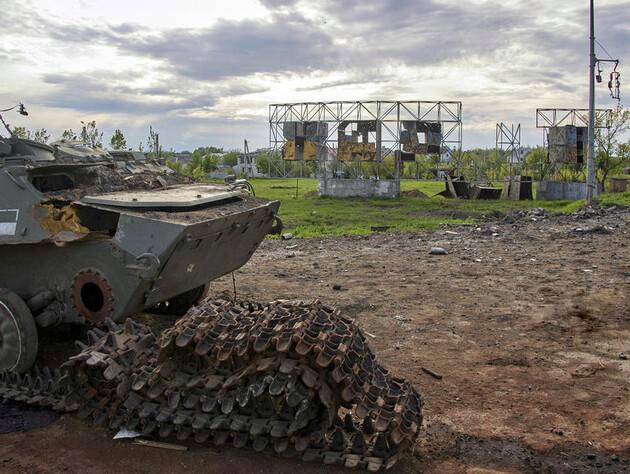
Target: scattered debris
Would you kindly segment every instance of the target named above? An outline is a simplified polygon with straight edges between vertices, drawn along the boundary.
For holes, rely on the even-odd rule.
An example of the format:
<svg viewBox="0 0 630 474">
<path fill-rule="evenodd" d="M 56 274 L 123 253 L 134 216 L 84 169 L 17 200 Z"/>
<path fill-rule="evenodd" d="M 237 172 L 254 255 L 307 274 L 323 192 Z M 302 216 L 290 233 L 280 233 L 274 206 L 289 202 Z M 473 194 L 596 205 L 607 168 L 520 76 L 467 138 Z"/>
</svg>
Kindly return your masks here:
<svg viewBox="0 0 630 474">
<path fill-rule="evenodd" d="M 619 359 L 624 360 L 628 360 L 628 355 L 623 352 L 622 351 L 619 355 Z"/>
<path fill-rule="evenodd" d="M 449 253 L 448 252 L 445 248 L 439 247 L 431 247 L 430 252 L 428 252 L 432 255 L 446 255 Z"/>
<path fill-rule="evenodd" d="M 443 376 L 426 367 L 421 367 L 422 371 L 431 376 L 439 380 L 440 380 L 444 377 Z"/>
<path fill-rule="evenodd" d="M 411 319 L 401 315 L 396 315 L 392 317 L 394 318 L 392 319 L 398 320 L 396 321 L 407 322 L 411 320 Z"/>
<path fill-rule="evenodd" d="M 141 439 L 134 440 L 134 444 L 142 446 L 157 448 L 172 450 L 177 451 L 185 451 L 189 450 L 187 446 L 178 445 L 170 443 L 158 442 L 149 440 Z"/>
<path fill-rule="evenodd" d="M 466 181 L 463 176 L 453 177 L 447 175 L 445 178 L 445 190 L 437 194 L 449 198 L 472 199 L 500 199 L 503 188 L 490 186 L 473 184 L 470 181 Z"/>
<path fill-rule="evenodd" d="M 296 257 L 296 253 L 294 252 L 289 252 L 288 254 L 287 252 L 286 258 L 292 258 Z"/>
<path fill-rule="evenodd" d="M 292 245 L 290 245 L 286 247 L 287 250 L 291 250 L 296 248 L 299 246 L 296 244 Z"/>
<path fill-rule="evenodd" d="M 535 217 L 540 219 L 544 219 L 548 217 L 549 217 L 549 213 L 543 208 L 538 207 L 540 208 L 534 208 L 530 210 L 529 209 L 528 215 L 531 217 Z"/>
<path fill-rule="evenodd" d="M 336 291 L 340 291 L 344 289 L 343 288 L 342 285 L 338 284 L 333 284 L 332 289 Z"/>
<path fill-rule="evenodd" d="M 582 364 L 577 367 L 571 372 L 571 376 L 578 378 L 582 378 L 589 377 L 606 368 L 604 364 L 600 362 L 599 364 Z"/>
<path fill-rule="evenodd" d="M 613 232 L 613 228 L 608 226 L 602 225 L 596 225 L 592 227 L 581 228 L 583 227 L 578 227 L 572 230 L 574 233 L 583 234 L 609 234 Z"/>
<path fill-rule="evenodd" d="M 384 225 L 382 226 L 371 226 L 371 228 L 370 228 L 372 232 L 384 232 L 390 229 L 391 227 L 392 226 Z"/>
<path fill-rule="evenodd" d="M 290 240 L 294 238 L 294 235 L 291 233 L 283 233 L 281 236 L 282 240 Z"/>
<path fill-rule="evenodd" d="M 552 428 L 551 431 L 554 435 L 555 434 L 559 436 L 563 436 L 564 435 L 564 431 L 558 428 Z"/>
<path fill-rule="evenodd" d="M 141 433 L 126 429 L 127 428 L 121 428 L 112 439 L 116 440 L 121 439 L 131 439 L 139 437 L 143 436 L 142 435 Z"/>
</svg>

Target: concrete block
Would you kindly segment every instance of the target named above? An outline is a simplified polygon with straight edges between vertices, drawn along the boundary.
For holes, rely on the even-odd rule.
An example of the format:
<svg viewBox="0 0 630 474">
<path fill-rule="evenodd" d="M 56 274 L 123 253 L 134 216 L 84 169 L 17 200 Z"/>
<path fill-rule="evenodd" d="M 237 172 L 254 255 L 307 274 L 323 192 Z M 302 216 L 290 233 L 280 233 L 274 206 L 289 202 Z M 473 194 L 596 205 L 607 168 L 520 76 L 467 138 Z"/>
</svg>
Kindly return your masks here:
<svg viewBox="0 0 630 474">
<path fill-rule="evenodd" d="M 400 180 L 394 180 L 355 179 L 337 179 L 323 178 L 319 180 L 318 192 L 320 196 L 341 197 L 362 197 L 367 198 L 372 197 L 395 198 L 400 197 Z"/>
<path fill-rule="evenodd" d="M 536 183 L 536 199 L 541 200 L 581 200 L 586 198 L 586 194 L 587 188 L 586 183 L 576 182 L 564 182 L 542 181 Z M 601 186 L 598 185 L 594 194 L 596 197 L 601 191 Z"/>
</svg>

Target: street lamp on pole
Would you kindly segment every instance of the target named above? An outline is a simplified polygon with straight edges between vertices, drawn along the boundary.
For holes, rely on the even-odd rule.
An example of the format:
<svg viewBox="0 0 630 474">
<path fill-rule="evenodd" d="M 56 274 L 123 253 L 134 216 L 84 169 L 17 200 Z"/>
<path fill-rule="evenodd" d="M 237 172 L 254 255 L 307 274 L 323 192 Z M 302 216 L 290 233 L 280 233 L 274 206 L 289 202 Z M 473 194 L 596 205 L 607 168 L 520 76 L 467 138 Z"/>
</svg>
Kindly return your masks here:
<svg viewBox="0 0 630 474">
<path fill-rule="evenodd" d="M 604 48 L 610 59 L 598 59 L 595 53 L 595 45 L 596 41 L 595 37 L 594 20 L 594 0 L 590 0 L 590 38 L 589 85 L 589 105 L 588 138 L 587 170 L 586 183 L 587 187 L 586 200 L 588 204 L 592 203 L 595 193 L 596 186 L 595 165 L 595 148 L 594 144 L 595 138 L 595 82 L 601 82 L 601 70 L 599 67 L 600 63 L 610 63 L 614 64 L 614 68 L 610 75 L 610 80 L 608 84 L 610 90 L 610 94 L 613 99 L 620 100 L 619 88 L 620 84 L 619 78 L 620 74 L 617 70 L 619 63 L 619 59 L 613 59 Z M 596 67 L 598 68 L 597 75 L 595 75 Z"/>
<path fill-rule="evenodd" d="M 588 134 L 587 174 L 586 186 L 587 184 L 586 200 L 588 204 L 592 203 L 594 195 L 595 183 L 594 147 L 595 113 L 595 69 L 597 60 L 595 53 L 594 11 L 594 0 L 590 0 L 590 51 L 589 74 L 589 111 Z"/>
</svg>

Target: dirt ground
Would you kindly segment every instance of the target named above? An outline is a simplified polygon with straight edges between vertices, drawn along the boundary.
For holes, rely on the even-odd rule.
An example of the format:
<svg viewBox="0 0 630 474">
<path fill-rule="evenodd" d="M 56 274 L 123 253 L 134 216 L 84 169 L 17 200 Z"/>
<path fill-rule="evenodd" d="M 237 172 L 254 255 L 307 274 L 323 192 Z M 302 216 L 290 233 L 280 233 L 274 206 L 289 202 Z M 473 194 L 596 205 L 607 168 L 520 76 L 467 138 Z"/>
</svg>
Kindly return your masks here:
<svg viewBox="0 0 630 474">
<path fill-rule="evenodd" d="M 376 234 L 372 236 L 264 242 L 251 261 L 236 274 L 238 297 L 261 301 L 277 299 L 320 299 L 335 305 L 357 320 L 385 366 L 413 382 L 423 395 L 425 423 L 414 452 L 391 469 L 394 473 L 589 472 L 630 472 L 630 225 L 630 211 L 624 210 L 559 217 L 536 211 L 507 216 L 496 215 L 477 225 L 445 227 L 433 233 L 403 234 Z M 68 414 L 47 427 L 26 432 L 0 435 L 0 472 L 222 472 L 291 473 L 350 472 L 342 469 L 243 450 L 192 447 L 187 453 L 133 446 L 129 441 L 111 441 L 111 433 L 84 425 Z M 232 277 L 225 277 L 212 285 L 211 295 L 232 290 Z M 428 250 L 436 245 L 448 249 L 448 255 L 430 255 Z M 421 370 L 425 366 L 443 377 L 439 380 Z"/>
</svg>

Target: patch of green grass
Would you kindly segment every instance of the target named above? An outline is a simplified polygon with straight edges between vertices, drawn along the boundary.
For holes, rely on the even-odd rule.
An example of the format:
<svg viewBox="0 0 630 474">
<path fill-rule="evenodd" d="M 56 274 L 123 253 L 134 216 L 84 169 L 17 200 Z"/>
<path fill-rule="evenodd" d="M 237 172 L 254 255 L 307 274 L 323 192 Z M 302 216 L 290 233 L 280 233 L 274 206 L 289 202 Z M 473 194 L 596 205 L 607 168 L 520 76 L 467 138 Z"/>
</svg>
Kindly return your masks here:
<svg viewBox="0 0 630 474">
<path fill-rule="evenodd" d="M 444 183 L 437 181 L 419 181 L 403 180 L 401 184 L 402 191 L 410 191 L 416 189 L 426 194 L 429 198 L 411 197 L 402 197 L 398 199 L 374 199 L 317 197 L 317 179 L 267 179 L 261 178 L 251 180 L 258 197 L 281 201 L 280 214 L 285 226 L 286 231 L 291 232 L 297 237 L 317 237 L 327 235 L 366 235 L 371 233 L 371 226 L 389 226 L 390 230 L 401 231 L 433 230 L 443 224 L 454 224 L 471 223 L 483 215 L 495 211 L 506 212 L 514 210 L 542 207 L 551 212 L 572 212 L 584 205 L 584 201 L 535 201 L 477 200 L 446 199 L 441 197 L 431 197 L 444 189 Z M 600 200 L 607 205 L 629 201 L 629 193 L 604 194 Z"/>
<path fill-rule="evenodd" d="M 431 197 L 445 190 L 445 185 L 443 181 L 427 181 L 405 180 L 401 180 L 401 190 L 402 192 L 406 191 L 417 190 L 421 191 L 427 195 L 427 196 Z"/>
<path fill-rule="evenodd" d="M 614 205 L 630 206 L 630 191 L 626 191 L 622 193 L 605 193 L 598 197 L 598 201 L 603 205 L 607 207 Z"/>
</svg>

